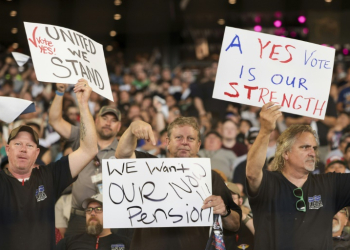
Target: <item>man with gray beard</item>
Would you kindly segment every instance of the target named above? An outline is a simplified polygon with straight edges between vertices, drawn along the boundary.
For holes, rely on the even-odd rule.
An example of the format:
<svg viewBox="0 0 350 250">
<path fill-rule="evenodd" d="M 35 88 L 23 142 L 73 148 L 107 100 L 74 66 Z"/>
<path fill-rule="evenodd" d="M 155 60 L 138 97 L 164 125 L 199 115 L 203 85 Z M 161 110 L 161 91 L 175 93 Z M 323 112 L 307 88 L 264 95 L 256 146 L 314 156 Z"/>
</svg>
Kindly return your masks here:
<svg viewBox="0 0 350 250">
<path fill-rule="evenodd" d="M 254 240 L 256 249 L 263 250 L 276 249 L 280 250 L 309 249 L 332 249 L 333 243 L 332 236 L 332 218 L 341 209 L 350 205 L 350 174 L 331 173 L 316 175 L 311 174 L 318 160 L 318 145 L 315 131 L 308 125 L 293 125 L 286 129 L 278 138 L 276 151 L 272 166 L 273 172 L 263 169 L 266 157 L 270 134 L 276 128 L 276 120 L 282 115 L 280 110 L 281 106 L 270 101 L 261 108 L 260 119 L 261 126 L 260 131 L 254 143 L 248 153 L 246 172 L 246 181 L 249 201 L 254 217 L 255 236 Z"/>
<path fill-rule="evenodd" d="M 67 230 L 65 236 L 69 236 L 85 232 L 85 212 L 81 206 L 82 202 L 86 199 L 97 193 L 102 193 L 102 159 L 108 159 L 114 156 L 118 143 L 116 136 L 120 129 L 121 125 L 121 114 L 119 110 L 114 107 L 107 106 L 103 106 L 95 117 L 95 124 L 97 137 L 98 153 L 95 158 L 91 161 L 89 163 L 79 175 L 72 188 L 72 208 Z M 49 123 L 59 134 L 69 142 L 71 142 L 71 147 L 74 152 L 79 146 L 79 135 L 80 131 L 79 127 L 73 126 L 62 118 L 62 109 L 64 93 L 66 88 L 66 84 L 59 84 L 58 82 L 57 87 L 56 95 L 52 103 L 49 113 Z"/>
<path fill-rule="evenodd" d="M 127 239 L 121 236 L 116 234 L 112 234 L 111 229 L 107 228 L 103 228 L 103 199 L 102 194 L 97 194 L 85 200 L 84 199 L 82 206 L 85 210 L 86 216 L 86 231 L 85 233 L 64 238 L 57 245 L 56 250 L 69 250 L 84 249 L 88 250 L 92 249 L 107 250 L 125 250 L 129 249 Z"/>
<path fill-rule="evenodd" d="M 343 231 L 345 226 L 347 225 L 349 214 L 348 208 L 346 207 L 342 209 L 333 217 L 332 233 L 333 239 L 333 249 L 336 250 L 346 249 L 350 249 L 350 236 L 347 232 Z"/>
</svg>

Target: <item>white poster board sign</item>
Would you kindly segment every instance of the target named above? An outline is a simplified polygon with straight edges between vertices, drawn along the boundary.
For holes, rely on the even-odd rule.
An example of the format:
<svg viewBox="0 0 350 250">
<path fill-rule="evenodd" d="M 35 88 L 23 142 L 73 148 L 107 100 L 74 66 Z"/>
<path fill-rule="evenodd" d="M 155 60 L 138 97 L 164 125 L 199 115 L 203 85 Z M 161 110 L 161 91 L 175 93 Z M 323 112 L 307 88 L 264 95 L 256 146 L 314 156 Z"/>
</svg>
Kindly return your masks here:
<svg viewBox="0 0 350 250">
<path fill-rule="evenodd" d="M 255 32 L 228 27 L 226 27 L 222 45 L 218 69 L 213 94 L 213 98 L 260 107 L 270 101 L 277 103 L 282 106 L 281 111 L 324 120 L 330 89 L 335 53 L 335 49 L 302 41 Z"/>
<path fill-rule="evenodd" d="M 149 158 L 147 159 L 116 159 L 102 160 L 103 174 L 103 215 L 105 228 L 133 228 L 156 227 L 179 227 L 202 226 L 211 226 L 213 222 L 213 208 L 202 210 L 203 201 L 212 194 L 211 171 L 210 162 L 210 158 Z"/>
<path fill-rule="evenodd" d="M 43 82 L 64 83 L 75 84 L 81 78 L 85 78 L 89 83 L 93 91 L 113 101 L 105 59 L 102 45 L 98 43 L 86 36 L 78 32 L 62 27 L 44 24 L 24 22 L 27 37 L 32 59 L 36 74 L 38 80 Z"/>
<path fill-rule="evenodd" d="M 24 99 L 9 97 L 1 96 L 0 99 L 0 111 L 1 109 L 0 116 L 0 120 L 5 121 L 3 122 L 9 123 L 13 122 L 19 115 L 35 112 L 36 111 L 35 106 L 35 104 L 31 101 L 29 101 Z"/>
</svg>

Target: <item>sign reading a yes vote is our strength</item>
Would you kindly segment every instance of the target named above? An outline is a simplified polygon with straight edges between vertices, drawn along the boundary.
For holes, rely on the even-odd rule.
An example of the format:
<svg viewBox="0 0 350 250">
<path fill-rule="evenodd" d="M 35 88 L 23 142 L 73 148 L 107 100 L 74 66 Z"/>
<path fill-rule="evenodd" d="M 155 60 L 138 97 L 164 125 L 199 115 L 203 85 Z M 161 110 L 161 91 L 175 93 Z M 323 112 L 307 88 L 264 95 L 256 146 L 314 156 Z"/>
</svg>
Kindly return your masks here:
<svg viewBox="0 0 350 250">
<path fill-rule="evenodd" d="M 88 37 L 78 32 L 62 27 L 52 25 L 24 22 L 26 33 L 37 78 L 40 81 L 47 82 L 75 84 L 80 78 L 85 78 L 89 83 L 93 91 L 113 101 L 105 59 L 102 45 L 94 41 Z"/>
<path fill-rule="evenodd" d="M 213 94 L 213 98 L 255 106 L 262 106 L 266 103 L 271 101 L 277 103 L 282 106 L 281 111 L 320 119 L 324 119 L 329 96 L 335 53 L 335 49 L 302 41 L 233 28 L 226 27 L 224 36 Z"/>
<path fill-rule="evenodd" d="M 213 219 L 213 212 L 211 207 L 202 211 L 203 201 L 212 194 L 211 174 L 210 159 L 206 158 L 151 158 L 147 159 L 116 159 L 102 160 L 103 168 L 103 216 L 105 228 L 132 228 L 155 227 L 178 227 L 201 226 L 211 226 Z"/>
</svg>

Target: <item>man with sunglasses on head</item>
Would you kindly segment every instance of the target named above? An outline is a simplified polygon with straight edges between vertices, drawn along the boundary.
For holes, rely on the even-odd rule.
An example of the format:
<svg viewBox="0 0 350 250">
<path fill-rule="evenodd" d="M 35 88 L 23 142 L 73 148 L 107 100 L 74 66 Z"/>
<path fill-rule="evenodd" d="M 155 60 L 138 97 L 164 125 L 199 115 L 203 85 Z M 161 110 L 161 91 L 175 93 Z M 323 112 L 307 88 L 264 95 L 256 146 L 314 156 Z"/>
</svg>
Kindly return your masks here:
<svg viewBox="0 0 350 250">
<path fill-rule="evenodd" d="M 332 224 L 333 216 L 342 208 L 350 205 L 350 175 L 346 174 L 332 173 L 317 175 L 309 174 L 314 170 L 318 159 L 317 152 L 318 145 L 315 131 L 308 125 L 293 125 L 283 132 L 278 139 L 275 157 L 272 163 L 274 172 L 263 170 L 270 133 L 276 128 L 276 121 L 281 115 L 280 106 L 270 102 L 263 106 L 260 115 L 261 129 L 255 141 L 248 154 L 246 171 L 248 195 L 254 217 L 255 235 L 255 245 L 258 250 L 277 249 L 332 249 Z"/>
<path fill-rule="evenodd" d="M 107 106 L 103 106 L 95 118 L 96 131 L 91 133 L 97 134 L 97 139 L 98 153 L 94 159 L 88 163 L 84 169 L 79 175 L 72 188 L 72 207 L 70 219 L 68 223 L 68 227 L 65 235 L 68 236 L 85 232 L 85 212 L 81 206 L 82 202 L 86 199 L 97 193 L 102 193 L 102 159 L 108 159 L 114 156 L 118 143 L 116 136 L 120 129 L 121 125 L 121 114 L 119 110 L 114 107 Z M 67 85 L 58 83 L 57 88 L 56 95 L 52 103 L 49 114 L 49 120 L 50 124 L 63 138 L 72 143 L 71 146 L 74 152 L 79 146 L 79 140 L 80 128 L 72 125 L 62 118 L 62 107 L 65 89 Z"/>
<path fill-rule="evenodd" d="M 97 194 L 83 201 L 82 207 L 85 211 L 86 215 L 86 232 L 82 234 L 67 237 L 61 240 L 57 245 L 56 250 L 68 250 L 83 249 L 87 250 L 91 249 L 108 250 L 112 249 L 121 250 L 127 250 L 128 248 L 126 244 L 128 241 L 121 236 L 114 234 L 112 234 L 111 229 L 103 227 L 103 198 L 102 194 Z"/>
<path fill-rule="evenodd" d="M 346 207 L 338 211 L 338 212 L 333 218 L 332 229 L 333 245 L 333 249 L 335 250 L 339 250 L 350 249 L 350 237 L 349 233 L 344 230 L 344 229 L 348 222 L 349 216 L 349 211 L 347 207 Z"/>
<path fill-rule="evenodd" d="M 80 147 L 74 152 L 46 166 L 35 167 L 35 162 L 40 152 L 38 134 L 29 126 L 23 125 L 12 130 L 9 136 L 6 151 L 9 163 L 7 168 L 0 172 L 0 250 L 16 250 L 25 249 L 30 250 L 45 249 L 54 249 L 55 245 L 55 219 L 54 209 L 55 203 L 65 188 L 71 184 L 79 173 L 94 156 L 97 152 L 96 142 L 97 143 L 96 135 L 91 132 L 95 130 L 94 123 L 88 107 L 88 100 L 92 90 L 85 79 L 80 79 L 74 89 L 81 112 L 81 122 Z"/>
</svg>

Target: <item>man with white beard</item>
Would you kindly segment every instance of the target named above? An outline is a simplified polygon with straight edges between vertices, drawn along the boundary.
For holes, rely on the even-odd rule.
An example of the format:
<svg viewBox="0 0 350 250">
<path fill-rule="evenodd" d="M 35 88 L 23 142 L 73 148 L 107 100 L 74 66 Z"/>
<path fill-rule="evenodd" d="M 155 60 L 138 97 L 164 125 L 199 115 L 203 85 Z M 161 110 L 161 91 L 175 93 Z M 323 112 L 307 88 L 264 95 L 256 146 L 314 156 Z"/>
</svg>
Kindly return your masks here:
<svg viewBox="0 0 350 250">
<path fill-rule="evenodd" d="M 67 237 L 61 240 L 57 245 L 56 250 L 65 250 L 84 249 L 88 250 L 92 249 L 107 250 L 113 249 L 120 250 L 125 250 L 129 249 L 127 239 L 120 235 L 112 234 L 111 229 L 107 228 L 103 228 L 103 199 L 102 194 L 97 194 L 83 201 L 82 206 L 84 208 L 86 215 L 86 232 L 82 234 Z"/>
<path fill-rule="evenodd" d="M 343 231 L 343 230 L 346 225 L 348 221 L 349 213 L 349 212 L 346 206 L 345 208 L 341 209 L 333 218 L 332 234 L 333 238 L 333 249 L 338 249 L 336 250 L 345 249 L 350 249 L 350 236 L 347 232 Z"/>
</svg>

